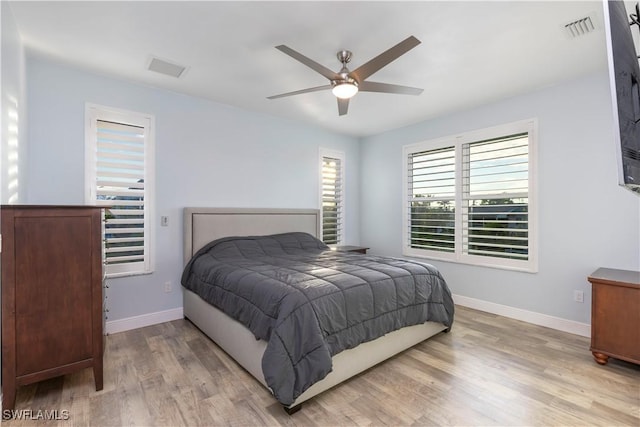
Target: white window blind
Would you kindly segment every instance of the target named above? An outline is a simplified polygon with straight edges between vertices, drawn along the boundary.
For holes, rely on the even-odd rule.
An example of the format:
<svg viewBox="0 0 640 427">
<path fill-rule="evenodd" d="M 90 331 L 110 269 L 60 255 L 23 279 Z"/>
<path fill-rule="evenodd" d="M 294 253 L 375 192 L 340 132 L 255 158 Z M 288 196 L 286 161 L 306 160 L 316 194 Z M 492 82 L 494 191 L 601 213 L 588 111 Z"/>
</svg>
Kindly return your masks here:
<svg viewBox="0 0 640 427">
<path fill-rule="evenodd" d="M 440 149 L 412 153 L 408 155 L 409 181 L 409 207 L 410 247 L 414 248 L 448 252 L 453 252 L 455 248 L 455 150 L 453 146 Z"/>
<path fill-rule="evenodd" d="M 88 195 L 91 203 L 108 207 L 105 216 L 105 251 L 106 273 L 110 276 L 145 273 L 151 271 L 150 226 L 151 180 L 151 118 L 134 114 L 118 114 L 93 108 L 90 112 L 87 148 L 87 161 Z"/>
<path fill-rule="evenodd" d="M 344 175 L 343 171 L 344 165 L 344 154 L 337 152 L 326 152 L 321 155 L 321 190 L 322 224 L 322 239 L 325 244 L 340 244 L 343 239 L 344 211 Z"/>
<path fill-rule="evenodd" d="M 463 197 L 463 247 L 466 254 L 528 260 L 528 255 L 528 133 L 515 135 L 463 145 L 463 174 L 464 178 Z"/>
<path fill-rule="evenodd" d="M 535 171 L 534 145 L 535 135 L 535 121 L 525 121 L 404 147 L 407 197 L 403 207 L 405 214 L 405 254 L 487 266 L 535 271 L 537 267 L 535 228 L 535 191 L 532 178 Z"/>
</svg>

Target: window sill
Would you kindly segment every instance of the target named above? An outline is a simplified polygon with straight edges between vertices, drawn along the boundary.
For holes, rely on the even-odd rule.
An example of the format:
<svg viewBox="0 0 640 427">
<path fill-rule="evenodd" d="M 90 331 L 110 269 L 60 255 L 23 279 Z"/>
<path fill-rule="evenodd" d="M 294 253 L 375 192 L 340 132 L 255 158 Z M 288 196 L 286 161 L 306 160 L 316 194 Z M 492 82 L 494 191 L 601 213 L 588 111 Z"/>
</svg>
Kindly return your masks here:
<svg viewBox="0 0 640 427">
<path fill-rule="evenodd" d="M 149 275 L 154 273 L 153 269 L 150 271 L 136 271 L 130 272 L 108 273 L 104 275 L 105 279 L 111 279 L 135 276 Z"/>
<path fill-rule="evenodd" d="M 492 259 L 488 260 L 484 257 L 465 256 L 459 257 L 452 256 L 450 257 L 419 253 L 405 249 L 403 251 L 403 255 L 408 257 L 422 259 L 437 261 L 441 261 L 456 264 L 460 264 L 472 266 L 520 272 L 532 274 L 538 273 L 538 265 L 532 260 L 516 265 L 513 263 L 499 262 L 501 259 Z"/>
</svg>

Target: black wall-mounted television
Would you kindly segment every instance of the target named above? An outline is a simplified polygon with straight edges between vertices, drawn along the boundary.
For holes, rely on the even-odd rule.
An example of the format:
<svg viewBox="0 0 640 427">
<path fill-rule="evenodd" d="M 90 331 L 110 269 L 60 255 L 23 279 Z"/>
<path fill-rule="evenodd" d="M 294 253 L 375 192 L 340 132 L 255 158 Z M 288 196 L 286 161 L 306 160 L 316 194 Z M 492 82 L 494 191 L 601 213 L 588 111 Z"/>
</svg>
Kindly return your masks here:
<svg viewBox="0 0 640 427">
<path fill-rule="evenodd" d="M 638 3 L 628 9 L 623 1 L 611 1 L 603 0 L 607 46 L 607 51 L 613 108 L 615 141 L 618 163 L 619 184 L 631 190 L 640 196 L 640 64 L 638 56 L 640 48 L 633 39 L 640 40 L 640 27 Z"/>
</svg>

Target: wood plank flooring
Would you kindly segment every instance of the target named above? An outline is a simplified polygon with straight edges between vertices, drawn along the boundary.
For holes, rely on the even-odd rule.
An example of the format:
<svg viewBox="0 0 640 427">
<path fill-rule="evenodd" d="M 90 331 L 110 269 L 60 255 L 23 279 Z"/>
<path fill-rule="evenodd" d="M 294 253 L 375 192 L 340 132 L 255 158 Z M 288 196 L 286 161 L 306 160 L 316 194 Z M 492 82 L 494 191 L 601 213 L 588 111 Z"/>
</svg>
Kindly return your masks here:
<svg viewBox="0 0 640 427">
<path fill-rule="evenodd" d="M 596 365 L 589 351 L 589 339 L 461 307 L 457 307 L 456 318 L 452 332 L 435 337 L 412 348 L 305 403 L 300 412 L 289 417 L 264 388 L 188 321 L 180 320 L 108 336 L 105 357 L 104 390 L 95 393 L 92 371 L 88 369 L 75 374 L 19 388 L 16 409 L 30 409 L 35 416 L 41 410 L 68 411 L 68 420 L 5 420 L 6 426 L 172 426 L 283 425 L 287 426 L 390 425 L 561 425 L 640 426 L 640 366 L 611 359 L 607 366 Z"/>
</svg>

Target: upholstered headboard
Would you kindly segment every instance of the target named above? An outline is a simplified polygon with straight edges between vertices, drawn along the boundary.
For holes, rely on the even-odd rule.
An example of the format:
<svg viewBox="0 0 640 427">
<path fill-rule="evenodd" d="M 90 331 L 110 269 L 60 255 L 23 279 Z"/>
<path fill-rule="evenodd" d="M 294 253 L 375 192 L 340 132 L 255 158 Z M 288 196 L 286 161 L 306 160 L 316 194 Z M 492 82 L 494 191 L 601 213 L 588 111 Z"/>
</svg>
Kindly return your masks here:
<svg viewBox="0 0 640 427">
<path fill-rule="evenodd" d="M 288 232 L 306 232 L 318 238 L 320 231 L 320 211 L 315 209 L 263 209 L 241 208 L 209 208 L 187 207 L 184 210 L 184 263 L 186 264 L 197 251 L 209 242 L 223 237 L 236 236 L 267 235 Z"/>
</svg>

